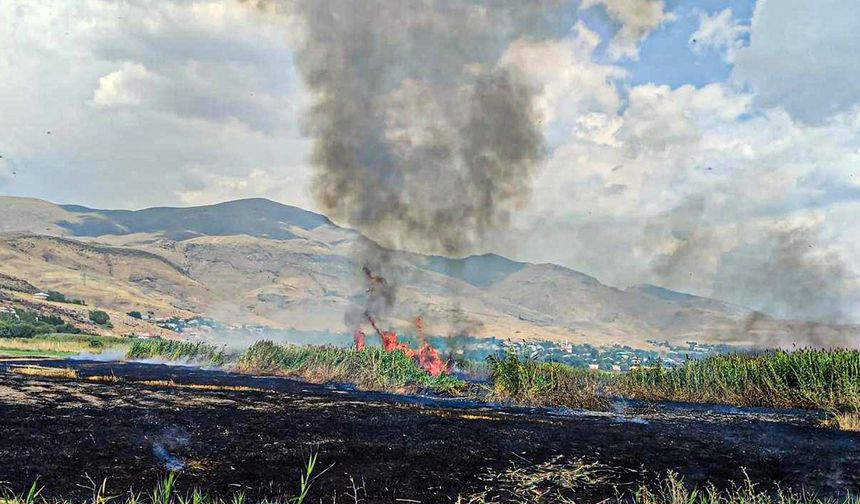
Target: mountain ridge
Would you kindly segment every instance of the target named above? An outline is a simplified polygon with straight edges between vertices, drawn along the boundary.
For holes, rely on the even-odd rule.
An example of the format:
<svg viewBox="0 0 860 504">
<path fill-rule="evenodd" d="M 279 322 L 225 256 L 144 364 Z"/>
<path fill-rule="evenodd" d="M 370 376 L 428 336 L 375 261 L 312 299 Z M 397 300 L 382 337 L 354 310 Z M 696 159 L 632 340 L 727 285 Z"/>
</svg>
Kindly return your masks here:
<svg viewBox="0 0 860 504">
<path fill-rule="evenodd" d="M 351 248 L 365 238 L 353 230 L 338 226 L 323 215 L 260 198 L 239 200 L 200 207 L 161 207 L 139 210 L 98 210 L 76 205 L 55 205 L 40 200 L 0 197 L 0 207 L 13 219 L 0 224 L 0 273 L 24 272 L 26 281 L 88 296 L 105 305 L 128 310 L 141 303 L 157 311 L 180 310 L 208 315 L 227 321 L 287 328 L 351 332 L 349 317 L 365 287 Z M 523 263 L 492 253 L 456 258 L 389 251 L 393 261 L 383 273 L 399 286 L 398 301 L 387 318 L 392 327 L 408 328 L 418 313 L 429 320 L 429 329 L 439 334 L 464 333 L 498 337 L 648 345 L 648 340 L 694 340 L 755 346 L 763 342 L 802 343 L 829 338 L 842 343 L 856 328 L 776 320 L 744 307 L 647 284 L 620 289 L 602 284 L 597 278 L 559 265 Z"/>
</svg>

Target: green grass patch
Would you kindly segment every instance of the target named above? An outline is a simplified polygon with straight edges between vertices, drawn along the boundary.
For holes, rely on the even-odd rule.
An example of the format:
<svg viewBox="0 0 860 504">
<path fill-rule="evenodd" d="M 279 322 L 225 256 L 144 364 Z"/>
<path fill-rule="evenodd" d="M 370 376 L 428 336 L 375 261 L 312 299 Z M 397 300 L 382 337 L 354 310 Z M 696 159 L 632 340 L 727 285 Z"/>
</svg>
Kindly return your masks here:
<svg viewBox="0 0 860 504">
<path fill-rule="evenodd" d="M 650 400 L 665 400 L 782 408 L 821 409 L 835 413 L 860 411 L 860 352 L 853 350 L 824 350 L 802 349 L 791 352 L 775 351 L 758 354 L 736 354 L 712 356 L 702 360 L 689 360 L 682 366 L 671 369 L 661 367 L 634 370 L 625 374 L 593 372 L 554 363 L 540 362 L 510 354 L 491 356 L 487 361 L 490 378 L 490 398 L 520 404 L 543 406 L 561 406 L 603 409 L 612 396 Z"/>
<path fill-rule="evenodd" d="M 0 345 L 0 357 L 35 357 L 58 358 L 62 358 L 69 357 L 77 354 L 73 352 L 66 352 L 46 350 L 39 350 L 15 349 L 3 348 Z"/>
<path fill-rule="evenodd" d="M 67 357 L 84 353 L 99 353 L 109 348 L 120 348 L 130 343 L 127 338 L 78 334 L 42 334 L 33 337 L 25 338 L 0 338 L 0 355 L 15 357 Z"/>
</svg>

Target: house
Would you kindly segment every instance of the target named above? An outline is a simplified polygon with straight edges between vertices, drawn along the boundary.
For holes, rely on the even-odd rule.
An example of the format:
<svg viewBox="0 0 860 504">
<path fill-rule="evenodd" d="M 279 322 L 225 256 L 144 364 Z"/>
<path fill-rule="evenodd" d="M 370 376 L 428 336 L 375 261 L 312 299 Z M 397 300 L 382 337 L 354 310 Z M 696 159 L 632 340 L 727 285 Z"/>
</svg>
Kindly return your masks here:
<svg viewBox="0 0 860 504">
<path fill-rule="evenodd" d="M 588 366 L 588 367 L 590 371 L 598 371 L 599 369 L 599 364 L 595 363 L 590 363 Z"/>
<path fill-rule="evenodd" d="M 45 300 L 47 300 L 49 296 L 49 294 L 44 292 L 39 292 L 35 294 L 34 293 L 34 297 L 38 299 Z"/>
</svg>

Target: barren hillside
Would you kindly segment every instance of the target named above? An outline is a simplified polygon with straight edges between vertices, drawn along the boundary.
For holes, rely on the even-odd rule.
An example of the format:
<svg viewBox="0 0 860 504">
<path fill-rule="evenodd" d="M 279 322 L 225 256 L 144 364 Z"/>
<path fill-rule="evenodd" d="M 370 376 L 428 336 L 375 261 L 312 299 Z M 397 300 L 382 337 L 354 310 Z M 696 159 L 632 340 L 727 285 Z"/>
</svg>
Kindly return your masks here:
<svg viewBox="0 0 860 504">
<path fill-rule="evenodd" d="M 133 309 L 151 311 L 163 316 L 202 314 L 227 322 L 268 325 L 272 327 L 349 332 L 354 328 L 344 314 L 360 308 L 359 300 L 366 286 L 352 250 L 356 243 L 368 244 L 357 232 L 336 226 L 323 216 L 264 200 L 246 200 L 200 208 L 129 211 L 102 211 L 17 198 L 0 198 L 0 207 L 12 209 L 22 231 L 0 234 L 0 272 L 123 312 Z M 622 343 L 640 347 L 650 346 L 647 340 L 722 342 L 745 344 L 783 342 L 853 345 L 858 328 L 775 320 L 742 307 L 646 285 L 620 290 L 603 284 L 593 277 L 556 265 L 519 263 L 494 254 L 457 259 L 393 252 L 387 275 L 399 285 L 397 302 L 385 322 L 401 328 L 410 327 L 416 315 L 423 315 L 432 334 L 463 334 L 509 338 L 565 340 L 598 344 Z M 16 225 L 7 220 L 5 230 Z"/>
</svg>

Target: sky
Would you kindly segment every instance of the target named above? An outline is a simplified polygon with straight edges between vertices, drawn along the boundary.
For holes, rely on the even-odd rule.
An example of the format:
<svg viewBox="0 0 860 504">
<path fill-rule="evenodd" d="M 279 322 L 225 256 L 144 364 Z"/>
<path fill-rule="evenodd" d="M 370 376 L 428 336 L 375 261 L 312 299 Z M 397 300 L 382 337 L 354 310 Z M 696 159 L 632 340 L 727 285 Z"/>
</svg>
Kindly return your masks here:
<svg viewBox="0 0 860 504">
<path fill-rule="evenodd" d="M 565 4 L 560 20 L 564 29 L 507 40 L 498 64 L 521 70 L 537 91 L 534 106 L 541 113 L 545 156 L 532 178 L 530 199 L 516 211 L 510 227 L 501 230 L 474 252 L 492 251 L 525 261 L 558 263 L 592 275 L 615 287 L 649 283 L 742 304 L 784 317 L 833 322 L 860 322 L 860 243 L 858 236 L 860 133 L 860 4 L 836 0 L 584 0 Z M 264 197 L 314 210 L 321 210 L 310 189 L 315 170 L 305 114 L 315 101 L 294 61 L 307 29 L 296 16 L 236 1 L 126 0 L 0 0 L 0 193 L 103 208 L 198 205 L 246 197 Z"/>
</svg>

